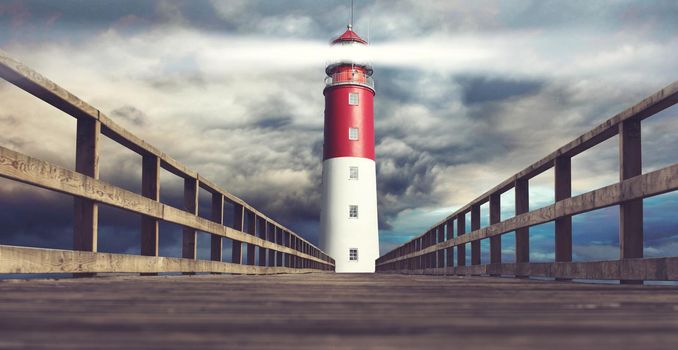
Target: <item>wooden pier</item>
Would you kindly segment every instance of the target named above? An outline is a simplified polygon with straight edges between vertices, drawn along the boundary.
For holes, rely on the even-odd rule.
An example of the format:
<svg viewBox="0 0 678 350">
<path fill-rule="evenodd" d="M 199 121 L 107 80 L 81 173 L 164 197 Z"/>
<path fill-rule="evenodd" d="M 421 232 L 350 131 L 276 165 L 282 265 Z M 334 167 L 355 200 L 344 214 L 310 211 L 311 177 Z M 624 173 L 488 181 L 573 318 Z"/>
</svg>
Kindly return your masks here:
<svg viewBox="0 0 678 350">
<path fill-rule="evenodd" d="M 378 274 L 354 275 L 327 273 L 273 275 L 216 275 L 140 277 L 136 276 L 57 280 L 0 281 L 0 348 L 101 349 L 126 348 L 181 349 L 525 349 L 673 349 L 678 342 L 678 286 L 601 285 L 505 278 Z"/>
</svg>

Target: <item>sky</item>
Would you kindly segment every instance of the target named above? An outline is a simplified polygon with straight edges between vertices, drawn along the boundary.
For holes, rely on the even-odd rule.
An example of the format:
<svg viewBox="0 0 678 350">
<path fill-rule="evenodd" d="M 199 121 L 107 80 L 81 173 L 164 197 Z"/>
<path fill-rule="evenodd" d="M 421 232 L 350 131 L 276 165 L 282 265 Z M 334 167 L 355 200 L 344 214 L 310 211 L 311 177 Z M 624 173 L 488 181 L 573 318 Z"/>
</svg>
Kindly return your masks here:
<svg viewBox="0 0 678 350">
<path fill-rule="evenodd" d="M 673 82 L 678 66 L 678 3 L 674 1 L 444 1 L 421 0 L 357 1 L 353 29 L 369 41 L 376 85 L 375 113 L 378 202 L 381 252 L 385 252 L 424 232 L 432 225 L 507 178 L 638 101 Z M 322 151 L 324 69 L 330 40 L 343 32 L 349 18 L 348 1 L 279 0 L 221 1 L 0 1 L 0 48 L 86 101 L 135 134 L 316 244 L 318 240 Z M 0 84 L 0 145 L 73 169 L 75 120 L 2 80 Z M 0 243 L 55 248 L 71 247 L 72 203 L 70 197 L 0 178 L 0 215 L 4 223 Z M 618 255 L 618 207 L 613 207 L 574 216 L 574 260 L 616 259 Z M 674 256 L 678 245 L 678 194 L 670 193 L 645 200 L 646 256 Z M 573 195 L 618 182 L 617 137 L 573 158 Z M 675 107 L 643 122 L 643 172 L 678 162 L 678 139 L 669 131 L 678 129 Z M 139 253 L 139 216 L 118 209 L 101 206 L 99 251 Z M 101 179 L 139 193 L 141 157 L 104 138 L 101 153 Z M 553 261 L 553 223 L 531 229 L 531 260 Z M 530 209 L 553 203 L 553 170 L 530 180 Z M 180 256 L 180 227 L 163 223 L 160 236 L 161 255 Z M 161 201 L 180 207 L 181 181 L 167 172 L 161 175 Z M 502 195 L 502 220 L 513 215 L 512 191 Z M 504 260 L 513 260 L 512 234 L 503 240 Z M 206 234 L 199 237 L 199 256 L 207 257 L 210 248 Z M 201 191 L 201 212 L 208 217 L 209 197 Z M 480 209 L 486 226 L 488 212 L 486 204 Z M 488 255 L 487 242 L 483 242 L 483 260 Z"/>
</svg>

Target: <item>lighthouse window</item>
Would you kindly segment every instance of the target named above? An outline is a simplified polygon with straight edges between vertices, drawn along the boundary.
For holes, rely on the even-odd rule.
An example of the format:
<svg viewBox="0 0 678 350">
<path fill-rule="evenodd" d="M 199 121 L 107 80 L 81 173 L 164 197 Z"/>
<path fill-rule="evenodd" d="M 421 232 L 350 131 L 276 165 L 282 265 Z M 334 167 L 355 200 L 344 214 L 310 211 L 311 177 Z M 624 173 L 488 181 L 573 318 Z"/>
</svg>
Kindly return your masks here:
<svg viewBox="0 0 678 350">
<path fill-rule="evenodd" d="M 350 205 L 349 208 L 349 217 L 352 218 L 358 218 L 358 206 L 356 205 Z"/>
<path fill-rule="evenodd" d="M 358 106 L 359 104 L 359 94 L 357 93 L 349 93 L 348 96 L 348 101 L 349 105 Z"/>
<path fill-rule="evenodd" d="M 349 140 L 358 140 L 359 138 L 359 129 L 357 128 L 349 128 Z"/>
<path fill-rule="evenodd" d="M 349 179 L 352 180 L 358 180 L 359 175 L 358 168 L 357 166 L 350 166 L 349 169 Z"/>
<path fill-rule="evenodd" d="M 352 261 L 357 261 L 358 259 L 358 249 L 354 248 L 350 248 L 352 249 L 349 249 L 349 260 Z"/>
</svg>

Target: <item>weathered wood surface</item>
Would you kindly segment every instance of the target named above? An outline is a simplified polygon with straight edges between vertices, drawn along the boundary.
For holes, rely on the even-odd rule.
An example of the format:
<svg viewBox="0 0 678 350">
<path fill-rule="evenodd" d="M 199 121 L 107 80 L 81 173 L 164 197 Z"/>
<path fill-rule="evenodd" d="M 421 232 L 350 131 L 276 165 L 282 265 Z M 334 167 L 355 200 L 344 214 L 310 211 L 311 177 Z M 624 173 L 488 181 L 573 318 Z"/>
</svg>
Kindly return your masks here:
<svg viewBox="0 0 678 350">
<path fill-rule="evenodd" d="M 315 270 L 297 270 L 279 267 L 268 267 L 252 266 L 207 260 L 197 260 L 190 258 L 178 258 L 90 252 L 37 248 L 20 247 L 0 245 L 0 273 L 21 273 L 25 274 L 46 273 L 155 273 L 159 272 L 224 273 L 260 274 L 283 273 L 307 273 Z"/>
<path fill-rule="evenodd" d="M 616 184 L 611 185 L 573 197 L 563 199 L 551 205 L 518 215 L 495 224 L 484 227 L 469 234 L 464 234 L 450 240 L 401 256 L 385 260 L 378 260 L 379 265 L 430 253 L 440 249 L 461 245 L 473 240 L 484 239 L 516 230 L 522 228 L 549 222 L 561 217 L 574 215 L 618 204 L 664 193 L 671 191 L 678 190 L 678 163 L 661 169 L 633 177 Z"/>
<path fill-rule="evenodd" d="M 52 164 L 48 162 L 27 156 L 0 146 L 0 176 L 52 190 L 96 201 L 150 217 L 157 218 L 205 232 L 278 251 L 299 256 L 303 258 L 326 264 L 324 260 L 260 238 L 184 211 L 110 184 Z"/>
<path fill-rule="evenodd" d="M 238 197 L 223 189 L 168 155 L 164 153 L 116 123 L 102 112 L 24 64 L 12 58 L 4 51 L 0 49 L 0 77 L 62 111 L 78 119 L 95 120 L 100 127 L 101 133 L 127 148 L 143 156 L 153 156 L 159 158 L 161 167 L 180 177 L 197 179 L 201 187 L 211 192 L 221 193 L 229 202 L 241 205 L 258 216 L 290 232 L 288 228 L 275 221 L 248 204 Z M 314 248 L 319 249 L 307 241 L 293 233 L 291 233 Z"/>
<path fill-rule="evenodd" d="M 674 349 L 678 341 L 678 286 L 658 286 L 591 285 L 496 278 L 416 276 L 373 274 L 358 275 L 313 273 L 301 275 L 244 276 L 221 275 L 138 277 L 109 277 L 69 280 L 0 281 L 0 348 L 23 348 L 104 349 L 123 348 L 184 349 L 453 349 Z"/>
<path fill-rule="evenodd" d="M 440 268 L 388 270 L 379 273 L 422 274 L 443 275 L 485 275 L 498 276 L 502 275 L 540 277 L 565 279 L 616 280 L 635 280 L 640 281 L 644 280 L 657 281 L 678 281 L 678 256 L 668 258 L 643 258 L 607 261 L 569 262 L 515 263 L 493 264 Z"/>
</svg>

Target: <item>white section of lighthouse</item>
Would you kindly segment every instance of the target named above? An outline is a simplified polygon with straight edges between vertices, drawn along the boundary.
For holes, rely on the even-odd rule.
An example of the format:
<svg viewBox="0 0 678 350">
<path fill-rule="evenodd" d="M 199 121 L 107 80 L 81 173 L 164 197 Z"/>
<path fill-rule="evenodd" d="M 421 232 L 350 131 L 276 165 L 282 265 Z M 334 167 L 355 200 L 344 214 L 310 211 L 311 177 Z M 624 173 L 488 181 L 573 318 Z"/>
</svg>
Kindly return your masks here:
<svg viewBox="0 0 678 350">
<path fill-rule="evenodd" d="M 349 25 L 347 30 L 332 42 L 332 47 L 349 53 L 326 67 L 326 86 L 323 92 L 325 96 L 324 143 L 320 245 L 323 250 L 335 259 L 336 272 L 371 273 L 375 271 L 375 261 L 379 255 L 378 227 L 374 132 L 373 101 L 375 94 L 371 65 L 356 58 L 355 52 L 366 49 L 367 42 L 358 36 Z"/>
</svg>

